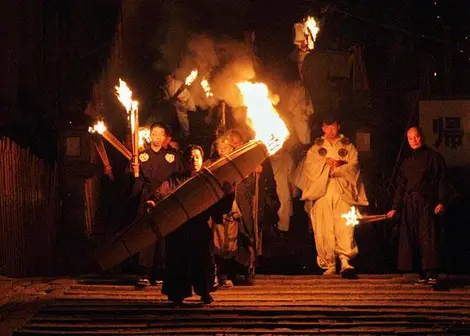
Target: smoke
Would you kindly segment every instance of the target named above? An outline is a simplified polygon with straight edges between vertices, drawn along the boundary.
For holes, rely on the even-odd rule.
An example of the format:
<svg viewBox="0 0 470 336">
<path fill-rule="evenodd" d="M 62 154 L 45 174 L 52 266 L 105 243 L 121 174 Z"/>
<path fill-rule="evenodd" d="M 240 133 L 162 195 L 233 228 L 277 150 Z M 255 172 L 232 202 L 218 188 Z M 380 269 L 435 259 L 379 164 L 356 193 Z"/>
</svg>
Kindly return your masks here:
<svg viewBox="0 0 470 336">
<path fill-rule="evenodd" d="M 174 71 L 177 78 L 183 81 L 190 72 L 196 68 L 199 72 L 198 78 L 194 82 L 189 89 L 196 104 L 202 108 L 206 108 L 215 105 L 221 100 L 234 107 L 241 105 L 241 94 L 236 86 L 237 82 L 254 79 L 255 75 L 252 52 L 243 42 L 228 38 L 217 38 L 209 36 L 205 34 L 198 34 L 190 37 L 178 67 Z M 205 96 L 205 93 L 200 83 L 202 79 L 207 79 L 211 88 L 213 96 L 209 98 Z"/>
</svg>

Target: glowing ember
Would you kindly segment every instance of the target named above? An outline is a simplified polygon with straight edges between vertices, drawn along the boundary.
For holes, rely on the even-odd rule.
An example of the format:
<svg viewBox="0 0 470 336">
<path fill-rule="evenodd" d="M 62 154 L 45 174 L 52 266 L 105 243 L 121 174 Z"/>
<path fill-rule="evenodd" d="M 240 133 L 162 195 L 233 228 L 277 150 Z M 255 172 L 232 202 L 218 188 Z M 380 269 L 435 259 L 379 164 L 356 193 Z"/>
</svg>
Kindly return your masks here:
<svg viewBox="0 0 470 336">
<path fill-rule="evenodd" d="M 198 73 L 198 69 L 197 71 L 196 69 L 191 71 L 190 75 L 187 76 L 185 80 L 185 84 L 186 86 L 190 86 L 197 77 Z"/>
<path fill-rule="evenodd" d="M 360 223 L 358 219 L 362 217 L 361 216 L 360 213 L 356 210 L 354 206 L 351 206 L 351 207 L 350 211 L 346 213 L 341 215 L 342 218 L 346 219 L 346 225 L 349 226 L 354 226 Z"/>
<path fill-rule="evenodd" d="M 145 144 L 147 144 L 151 142 L 150 133 L 150 129 L 148 128 L 140 128 L 139 131 L 138 136 L 139 134 L 139 148 L 144 148 L 145 146 Z"/>
<path fill-rule="evenodd" d="M 310 51 L 314 49 L 314 43 L 316 39 L 316 37 L 319 31 L 319 28 L 316 21 L 313 17 L 309 16 L 305 19 L 304 24 L 304 32 L 306 36 L 307 34 L 307 47 Z"/>
<path fill-rule="evenodd" d="M 104 133 L 107 129 L 103 121 L 98 121 L 93 127 L 89 127 L 88 131 L 91 133 L 96 133 L 100 134 Z"/>
<path fill-rule="evenodd" d="M 273 106 L 269 98 L 269 91 L 267 86 L 263 83 L 239 82 L 237 85 L 243 96 L 244 104 L 247 108 L 247 113 L 250 120 L 252 129 L 256 132 L 255 139 L 263 142 L 271 155 L 278 151 L 288 136 L 289 132 L 286 126 Z"/>
<path fill-rule="evenodd" d="M 212 91 L 211 93 L 211 88 L 207 80 L 207 79 L 204 78 L 201 82 L 201 85 L 204 90 L 206 97 L 212 97 L 213 95 Z"/>
</svg>

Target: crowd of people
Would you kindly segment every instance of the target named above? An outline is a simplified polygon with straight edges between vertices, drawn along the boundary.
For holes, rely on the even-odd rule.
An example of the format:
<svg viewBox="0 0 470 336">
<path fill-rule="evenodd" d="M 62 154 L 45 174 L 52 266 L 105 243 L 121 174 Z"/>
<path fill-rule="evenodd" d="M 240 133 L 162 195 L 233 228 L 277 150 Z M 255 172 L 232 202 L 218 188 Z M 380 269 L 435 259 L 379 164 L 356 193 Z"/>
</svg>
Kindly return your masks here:
<svg viewBox="0 0 470 336">
<path fill-rule="evenodd" d="M 251 285 L 261 257 L 268 258 L 273 252 L 275 236 L 288 232 L 293 212 L 293 199 L 298 198 L 303 202 L 313 232 L 318 266 L 323 269 L 323 276 L 331 276 L 338 273 L 344 278 L 356 278 L 357 274 L 351 260 L 358 255 L 359 250 L 354 238 L 354 226 L 349 225 L 343 217 L 352 206 L 364 207 L 369 204 L 362 179 L 357 149 L 349 138 L 342 134 L 340 120 L 334 115 L 322 115 L 319 125 L 323 134 L 310 142 L 308 119 L 303 115 L 291 122 L 290 127 L 296 132 L 297 140 L 307 148 L 300 156 L 292 151 L 292 146 L 285 146 L 278 152 L 262 162 L 253 172 L 232 189 L 225 192 L 225 197 L 153 245 L 132 258 L 141 279 L 138 284 L 144 286 L 163 282 L 162 290 L 173 304 L 179 305 L 195 291 L 205 305 L 214 301 L 210 293 L 218 287 L 231 287 L 238 284 Z M 247 127 L 220 128 L 220 118 L 216 121 L 214 139 L 207 154 L 203 144 L 194 144 L 196 130 L 191 127 L 191 116 L 199 112 L 187 91 L 172 75 L 167 75 L 165 96 L 177 118 L 177 137 L 173 132 L 174 126 L 161 121 L 152 121 L 150 127 L 150 141 L 139 157 L 139 164 L 131 167 L 140 171 L 139 177 L 134 183 L 133 194 L 140 197 L 138 215 L 146 215 L 163 198 L 185 181 L 221 158 L 228 156 L 252 138 L 253 134 Z M 439 270 L 436 225 L 437 216 L 443 213 L 453 196 L 446 175 L 446 166 L 442 156 L 424 144 L 422 133 L 418 127 L 410 127 L 407 133 L 408 143 L 413 154 L 402 163 L 391 209 L 386 215 L 390 219 L 400 218 L 398 261 L 398 270 L 418 272 L 420 283 L 436 283 Z"/>
</svg>

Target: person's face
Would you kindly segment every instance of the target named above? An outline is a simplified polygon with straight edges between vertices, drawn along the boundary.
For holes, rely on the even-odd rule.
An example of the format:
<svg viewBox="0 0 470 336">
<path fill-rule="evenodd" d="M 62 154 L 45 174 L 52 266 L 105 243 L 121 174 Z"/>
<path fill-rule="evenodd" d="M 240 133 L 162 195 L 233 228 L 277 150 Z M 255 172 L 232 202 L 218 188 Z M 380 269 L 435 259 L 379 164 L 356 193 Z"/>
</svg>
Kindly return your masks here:
<svg viewBox="0 0 470 336">
<path fill-rule="evenodd" d="M 233 136 L 231 136 L 231 143 L 234 149 L 238 149 L 239 148 L 243 145 L 243 141 L 242 140 L 239 136 L 235 135 Z"/>
<path fill-rule="evenodd" d="M 158 126 L 153 128 L 150 134 L 151 142 L 152 145 L 155 146 L 164 146 L 167 139 L 168 138 L 164 129 Z"/>
<path fill-rule="evenodd" d="M 228 156 L 234 149 L 228 142 L 224 141 L 217 143 L 216 148 L 217 151 L 220 156 Z"/>
<path fill-rule="evenodd" d="M 198 172 L 202 169 L 203 161 L 203 157 L 201 151 L 198 149 L 193 149 L 191 152 L 190 162 L 189 163 L 190 167 L 189 167 L 191 172 L 194 173 Z"/>
<path fill-rule="evenodd" d="M 329 140 L 334 140 L 338 138 L 340 128 L 339 124 L 337 122 L 333 122 L 335 123 L 329 125 L 325 124 L 322 125 L 322 130 L 324 133 L 326 139 Z"/>
<path fill-rule="evenodd" d="M 422 145 L 422 139 L 417 128 L 413 127 L 414 128 L 409 129 L 407 133 L 407 138 L 409 145 L 411 148 L 411 149 L 415 150 L 421 147 Z"/>
</svg>

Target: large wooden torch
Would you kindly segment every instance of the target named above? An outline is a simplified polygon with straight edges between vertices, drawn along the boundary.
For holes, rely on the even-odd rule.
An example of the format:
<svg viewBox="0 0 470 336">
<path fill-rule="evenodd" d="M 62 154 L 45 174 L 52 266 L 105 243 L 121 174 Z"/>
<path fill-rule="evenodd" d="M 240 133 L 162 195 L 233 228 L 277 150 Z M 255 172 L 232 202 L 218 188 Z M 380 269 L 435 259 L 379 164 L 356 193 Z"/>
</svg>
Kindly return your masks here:
<svg viewBox="0 0 470 336">
<path fill-rule="evenodd" d="M 241 82 L 238 86 L 243 95 L 247 113 L 257 132 L 255 139 L 229 155 L 220 159 L 184 183 L 157 204 L 149 214 L 145 214 L 123 230 L 119 232 L 95 254 L 97 262 L 103 270 L 109 269 L 134 254 L 144 249 L 175 230 L 193 217 L 208 209 L 228 193 L 231 193 L 234 187 L 251 173 L 270 155 L 278 151 L 289 134 L 287 129 L 269 100 L 267 86 L 262 83 Z"/>
<path fill-rule="evenodd" d="M 196 70 L 192 70 L 190 74 L 186 77 L 185 82 L 182 84 L 171 98 L 171 100 L 176 100 L 178 97 L 183 91 L 185 89 L 191 85 L 196 78 L 198 74 L 198 70 L 194 69 Z"/>
<path fill-rule="evenodd" d="M 131 139 L 133 171 L 135 179 L 139 177 L 139 163 L 138 159 L 139 151 L 139 131 L 138 102 L 133 100 L 132 99 L 132 91 L 128 87 L 125 81 L 119 78 L 119 86 L 115 87 L 118 100 L 122 103 L 126 110 L 128 115 L 129 123 L 131 131 Z"/>
<path fill-rule="evenodd" d="M 104 270 L 111 268 L 134 254 L 149 246 L 178 228 L 191 218 L 199 214 L 213 205 L 218 201 L 236 185 L 249 175 L 260 164 L 270 155 L 266 147 L 261 141 L 252 141 L 228 156 L 220 159 L 183 184 L 156 205 L 149 214 L 143 215 L 126 228 L 115 235 L 115 237 L 100 249 L 96 254 L 96 259 L 100 267 Z"/>
</svg>

